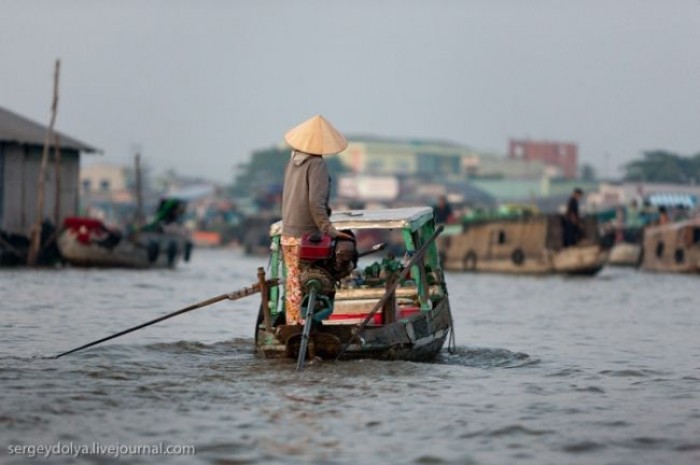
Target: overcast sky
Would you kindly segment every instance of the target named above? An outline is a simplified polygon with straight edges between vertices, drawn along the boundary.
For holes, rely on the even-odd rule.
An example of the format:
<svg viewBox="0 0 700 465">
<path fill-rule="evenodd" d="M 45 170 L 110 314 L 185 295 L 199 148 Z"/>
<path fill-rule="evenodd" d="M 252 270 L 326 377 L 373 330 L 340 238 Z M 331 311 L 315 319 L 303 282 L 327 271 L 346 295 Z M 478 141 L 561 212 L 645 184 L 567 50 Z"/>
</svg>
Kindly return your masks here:
<svg viewBox="0 0 700 465">
<path fill-rule="evenodd" d="M 505 153 L 509 137 L 573 141 L 579 144 L 581 162 L 591 163 L 604 175 L 619 175 L 619 167 L 646 149 L 663 148 L 689 154 L 700 152 L 700 0 L 469 0 L 238 1 L 194 0 L 72 1 L 0 0 L 0 105 L 45 124 L 49 123 L 53 62 L 59 56 L 62 61 L 58 129 L 104 150 L 101 161 L 130 164 L 134 147 L 139 145 L 147 162 L 158 170 L 169 169 L 224 181 L 231 180 L 236 165 L 247 160 L 252 150 L 278 143 L 287 129 L 320 112 L 344 133 L 446 139 L 481 149 Z"/>
</svg>

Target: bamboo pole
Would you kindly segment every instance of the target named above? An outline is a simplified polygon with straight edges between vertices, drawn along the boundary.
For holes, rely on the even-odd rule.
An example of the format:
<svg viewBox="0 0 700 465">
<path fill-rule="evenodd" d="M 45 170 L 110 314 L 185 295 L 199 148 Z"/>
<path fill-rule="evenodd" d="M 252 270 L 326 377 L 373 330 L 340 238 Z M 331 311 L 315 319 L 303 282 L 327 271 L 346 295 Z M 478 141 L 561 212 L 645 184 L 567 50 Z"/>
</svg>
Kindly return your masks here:
<svg viewBox="0 0 700 465">
<path fill-rule="evenodd" d="M 56 59 L 55 66 L 53 89 L 53 97 L 52 101 L 50 122 L 48 128 L 43 149 L 38 182 L 37 205 L 36 220 L 30 231 L 30 247 L 28 255 L 27 264 L 31 266 L 35 266 L 38 258 L 41 238 L 42 220 L 44 215 L 45 177 L 48 163 L 49 151 L 57 112 L 58 100 L 58 89 L 60 69 L 60 59 Z"/>
<path fill-rule="evenodd" d="M 61 231 L 61 224 L 60 220 L 61 216 L 61 179 L 60 168 L 61 164 L 60 143 L 60 136 L 56 133 L 54 133 L 54 155 L 55 177 L 55 192 L 54 215 L 54 221 L 55 227 L 53 232 L 43 244 L 40 244 L 40 250 L 39 254 L 48 249 L 56 240 Z"/>
<path fill-rule="evenodd" d="M 259 282 L 233 292 L 220 295 L 189 306 L 184 308 L 130 328 L 70 350 L 59 354 L 53 357 L 55 359 L 101 343 L 121 336 L 165 320 L 193 310 L 205 307 L 226 299 L 233 300 L 237 300 L 254 294 L 261 291 L 261 283 Z M 263 287 L 280 285 L 279 279 L 265 280 Z"/>
<path fill-rule="evenodd" d="M 61 197 L 61 162 L 60 139 L 59 135 L 55 133 L 54 142 L 54 153 L 55 175 L 55 194 L 54 217 L 54 221 L 56 230 L 60 229 L 61 221 Z"/>
<path fill-rule="evenodd" d="M 258 283 L 261 289 L 261 302 L 265 327 L 266 332 L 272 333 L 272 325 L 270 312 L 269 307 L 269 302 L 268 287 L 266 283 L 265 271 L 263 267 L 259 267 L 257 273 L 258 279 Z"/>
</svg>

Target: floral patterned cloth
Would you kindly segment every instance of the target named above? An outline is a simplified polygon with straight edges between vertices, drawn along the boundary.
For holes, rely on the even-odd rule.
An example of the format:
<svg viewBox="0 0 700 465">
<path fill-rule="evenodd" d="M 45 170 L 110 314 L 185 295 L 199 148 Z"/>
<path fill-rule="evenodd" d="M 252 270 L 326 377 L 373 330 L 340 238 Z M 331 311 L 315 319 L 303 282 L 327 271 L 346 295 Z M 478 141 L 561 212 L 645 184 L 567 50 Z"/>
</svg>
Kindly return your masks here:
<svg viewBox="0 0 700 465">
<path fill-rule="evenodd" d="M 303 298 L 303 294 L 301 286 L 300 267 L 299 261 L 301 239 L 296 237 L 282 235 L 281 240 L 282 251 L 287 273 L 285 283 L 285 306 L 286 324 L 290 325 L 301 324 L 302 320 L 301 315 L 301 303 Z"/>
</svg>

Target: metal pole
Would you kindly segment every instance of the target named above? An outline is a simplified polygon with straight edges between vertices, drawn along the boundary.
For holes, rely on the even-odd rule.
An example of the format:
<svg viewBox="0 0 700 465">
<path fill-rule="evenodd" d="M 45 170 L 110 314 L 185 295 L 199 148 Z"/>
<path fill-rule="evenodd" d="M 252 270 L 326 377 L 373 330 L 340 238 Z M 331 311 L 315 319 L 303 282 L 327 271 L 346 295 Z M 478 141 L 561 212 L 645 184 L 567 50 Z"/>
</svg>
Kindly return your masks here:
<svg viewBox="0 0 700 465">
<path fill-rule="evenodd" d="M 302 335 L 296 368 L 296 371 L 302 371 L 304 368 L 304 364 L 306 357 L 309 336 L 313 318 L 317 291 L 315 287 L 312 287 L 310 291 L 305 319 L 305 324 L 303 330 Z"/>
</svg>

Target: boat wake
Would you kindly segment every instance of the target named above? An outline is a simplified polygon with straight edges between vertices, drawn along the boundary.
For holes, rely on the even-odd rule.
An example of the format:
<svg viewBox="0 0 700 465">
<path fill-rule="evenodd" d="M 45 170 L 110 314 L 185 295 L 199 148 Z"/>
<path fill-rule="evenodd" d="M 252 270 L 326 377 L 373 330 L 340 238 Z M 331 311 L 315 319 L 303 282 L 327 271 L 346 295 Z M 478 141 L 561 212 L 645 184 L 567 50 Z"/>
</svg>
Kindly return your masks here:
<svg viewBox="0 0 700 465">
<path fill-rule="evenodd" d="M 476 347 L 458 346 L 453 354 L 443 351 L 439 356 L 436 362 L 440 364 L 461 366 L 477 368 L 520 368 L 538 364 L 540 360 L 525 353 L 519 352 L 514 352 L 501 348 L 484 348 Z"/>
</svg>

